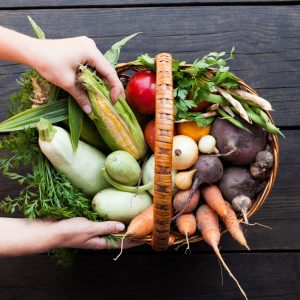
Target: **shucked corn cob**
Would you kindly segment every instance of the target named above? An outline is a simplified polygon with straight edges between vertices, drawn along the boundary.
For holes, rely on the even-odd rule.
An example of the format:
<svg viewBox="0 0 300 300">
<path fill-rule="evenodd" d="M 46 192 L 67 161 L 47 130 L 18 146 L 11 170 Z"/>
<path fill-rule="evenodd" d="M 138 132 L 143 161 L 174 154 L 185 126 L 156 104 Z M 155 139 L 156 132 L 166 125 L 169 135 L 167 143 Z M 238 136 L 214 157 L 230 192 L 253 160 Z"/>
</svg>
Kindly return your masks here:
<svg viewBox="0 0 300 300">
<path fill-rule="evenodd" d="M 100 134 L 111 150 L 123 150 L 133 155 L 136 159 L 140 159 L 145 155 L 147 148 L 144 138 L 143 133 L 137 120 L 124 98 L 120 97 L 117 103 L 113 105 L 110 99 L 107 85 L 93 72 L 85 66 L 81 66 L 79 72 L 78 81 L 87 91 L 92 107 L 92 112 L 90 117 L 94 122 Z"/>
</svg>

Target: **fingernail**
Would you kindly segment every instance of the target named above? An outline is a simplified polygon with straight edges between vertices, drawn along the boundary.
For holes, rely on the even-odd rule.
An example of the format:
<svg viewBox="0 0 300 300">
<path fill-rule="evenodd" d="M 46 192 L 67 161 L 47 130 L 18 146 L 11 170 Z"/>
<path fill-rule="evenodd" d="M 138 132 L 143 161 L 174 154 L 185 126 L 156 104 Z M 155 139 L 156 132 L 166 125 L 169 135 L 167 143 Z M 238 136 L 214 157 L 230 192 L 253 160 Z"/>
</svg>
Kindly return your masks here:
<svg viewBox="0 0 300 300">
<path fill-rule="evenodd" d="M 85 113 L 89 115 L 90 114 L 92 113 L 92 109 L 90 105 L 84 105 L 82 108 Z"/>
<path fill-rule="evenodd" d="M 125 229 L 125 225 L 121 223 L 116 225 L 116 230 L 119 231 L 123 231 Z"/>
</svg>

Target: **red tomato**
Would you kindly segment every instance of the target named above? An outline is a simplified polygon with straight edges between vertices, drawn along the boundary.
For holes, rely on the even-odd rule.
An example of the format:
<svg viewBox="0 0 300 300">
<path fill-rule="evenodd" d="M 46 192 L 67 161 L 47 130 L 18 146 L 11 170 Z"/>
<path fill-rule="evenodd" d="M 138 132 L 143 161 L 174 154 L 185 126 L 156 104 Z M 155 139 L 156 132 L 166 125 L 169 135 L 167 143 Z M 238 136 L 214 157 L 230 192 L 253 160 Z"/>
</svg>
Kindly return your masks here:
<svg viewBox="0 0 300 300">
<path fill-rule="evenodd" d="M 142 71 L 138 72 L 131 77 L 126 87 L 126 99 L 130 106 L 138 112 L 144 114 L 155 114 L 155 84 L 156 80 L 155 73 L 148 71 Z"/>
<path fill-rule="evenodd" d="M 149 121 L 146 126 L 144 131 L 144 135 L 147 143 L 153 152 L 154 152 L 155 146 L 155 119 Z"/>
</svg>

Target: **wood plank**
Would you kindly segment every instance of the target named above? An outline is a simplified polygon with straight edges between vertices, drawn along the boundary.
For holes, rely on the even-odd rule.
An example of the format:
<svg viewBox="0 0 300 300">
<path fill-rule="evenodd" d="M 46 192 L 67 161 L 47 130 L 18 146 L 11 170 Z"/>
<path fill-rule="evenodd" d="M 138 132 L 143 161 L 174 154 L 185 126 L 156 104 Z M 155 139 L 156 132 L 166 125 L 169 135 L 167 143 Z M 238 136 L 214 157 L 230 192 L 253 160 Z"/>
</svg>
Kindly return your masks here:
<svg viewBox="0 0 300 300">
<path fill-rule="evenodd" d="M 77 262 L 73 267 L 66 269 L 54 265 L 47 256 L 32 256 L 21 258 L 0 259 L 0 286 L 2 299 L 16 299 L 47 300 L 53 299 L 62 300 L 96 299 L 109 300 L 113 299 L 132 300 L 136 299 L 151 300 L 165 300 L 170 299 L 177 300 L 186 299 L 193 300 L 200 299 L 211 300 L 220 299 L 224 300 L 243 299 L 235 284 L 223 269 L 224 284 L 221 283 L 220 267 L 214 254 L 185 255 L 177 254 L 131 255 L 124 255 L 116 262 L 112 261 L 112 254 L 98 253 L 94 255 L 78 257 Z M 300 272 L 300 253 L 275 253 L 241 254 L 236 253 L 232 254 L 224 254 L 224 258 L 251 300 L 298 300 L 300 296 L 299 276 Z"/>
<path fill-rule="evenodd" d="M 145 6 L 168 5 L 201 5 L 214 4 L 218 5 L 226 3 L 235 4 L 242 4 L 246 5 L 250 3 L 257 3 L 257 0 L 195 0 L 148 0 L 144 1 L 140 0 L 106 0 L 102 1 L 98 0 L 89 0 L 85 1 L 81 0 L 75 0 L 71 1 L 65 0 L 55 0 L 51 1 L 41 0 L 29 0 L 24 3 L 24 0 L 2 0 L 0 4 L 0 8 L 31 8 L 36 7 L 40 8 L 43 7 L 47 8 L 63 6 L 64 7 L 69 7 L 80 6 L 84 7 L 89 6 L 105 7 L 120 6 Z M 281 3 L 292 4 L 296 1 L 292 0 L 263 0 L 259 2 L 261 3 L 270 4 L 279 2 Z"/>
<path fill-rule="evenodd" d="M 235 59 L 231 64 L 234 71 L 249 84 L 258 90 L 262 96 L 268 98 L 272 103 L 275 109 L 274 116 L 277 123 L 281 126 L 300 126 L 300 104 L 298 97 L 300 90 L 299 82 L 300 66 L 299 58 L 300 54 L 299 42 L 300 42 L 299 6 L 241 6 L 235 7 L 225 6 L 220 9 L 213 7 L 164 7 L 160 8 L 84 9 L 34 10 L 0 11 L 1 24 L 29 34 L 32 34 L 25 16 L 30 15 L 42 26 L 49 38 L 57 38 L 82 35 L 87 35 L 95 39 L 99 48 L 104 51 L 114 42 L 135 31 L 143 31 L 144 34 L 136 38 L 125 47 L 121 57 L 122 61 L 132 60 L 139 54 L 147 52 L 153 55 L 161 51 L 170 51 L 175 57 L 191 62 L 195 59 L 211 51 L 231 50 L 232 45 L 236 47 Z M 1 105 L 0 120 L 5 117 L 5 107 L 3 106 L 9 95 L 16 87 L 14 81 L 21 69 L 13 64 L 0 64 L 0 93 Z"/>
<path fill-rule="evenodd" d="M 261 223 L 270 226 L 274 230 L 270 230 L 260 227 L 248 227 L 246 234 L 247 239 L 252 250 L 300 250 L 300 215 L 299 186 L 299 180 L 300 158 L 299 154 L 300 138 L 300 130 L 289 130 L 284 132 L 287 138 L 286 140 L 281 140 L 281 157 L 280 161 L 279 174 L 272 192 L 259 212 L 257 212 L 251 221 Z M 0 200 L 8 195 L 15 196 L 18 192 L 19 188 L 18 184 L 0 176 Z M 233 240 L 229 234 L 225 234 L 222 238 L 221 244 L 221 248 L 225 250 L 242 250 L 242 248 Z M 210 248 L 202 242 L 192 245 L 192 251 L 196 253 L 206 251 Z M 143 247 L 132 250 L 135 253 L 151 252 L 150 247 Z M 179 251 L 184 252 L 184 247 Z"/>
</svg>

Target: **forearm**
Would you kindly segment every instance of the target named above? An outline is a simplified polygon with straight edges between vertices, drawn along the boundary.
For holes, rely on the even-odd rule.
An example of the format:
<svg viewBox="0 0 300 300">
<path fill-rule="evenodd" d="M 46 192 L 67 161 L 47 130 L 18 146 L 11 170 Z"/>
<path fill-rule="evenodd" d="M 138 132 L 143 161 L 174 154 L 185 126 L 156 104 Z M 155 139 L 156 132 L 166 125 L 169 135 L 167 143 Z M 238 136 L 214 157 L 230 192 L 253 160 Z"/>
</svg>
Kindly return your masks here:
<svg viewBox="0 0 300 300">
<path fill-rule="evenodd" d="M 9 61 L 27 65 L 31 65 L 33 61 L 31 61 L 34 56 L 35 48 L 38 40 L 17 32 L 0 26 L 0 61 Z"/>
<path fill-rule="evenodd" d="M 57 226 L 58 222 L 41 220 L 34 220 L 10 218 L 0 218 L 0 255 L 9 256 L 13 256 L 46 252 L 51 249 L 59 247 L 61 240 L 60 232 Z"/>
</svg>

